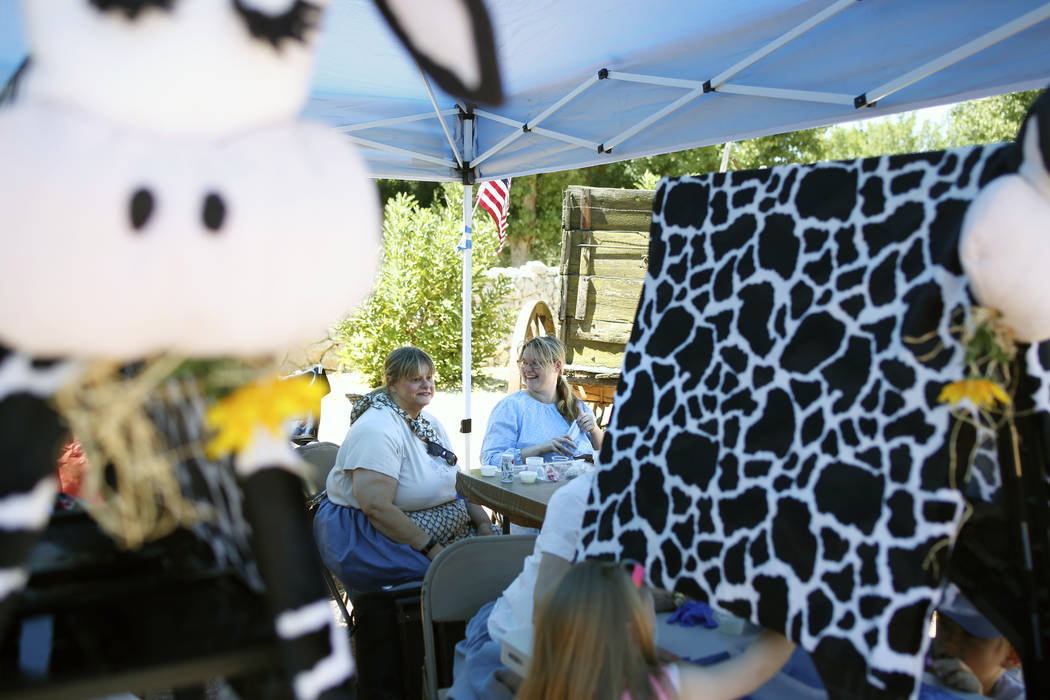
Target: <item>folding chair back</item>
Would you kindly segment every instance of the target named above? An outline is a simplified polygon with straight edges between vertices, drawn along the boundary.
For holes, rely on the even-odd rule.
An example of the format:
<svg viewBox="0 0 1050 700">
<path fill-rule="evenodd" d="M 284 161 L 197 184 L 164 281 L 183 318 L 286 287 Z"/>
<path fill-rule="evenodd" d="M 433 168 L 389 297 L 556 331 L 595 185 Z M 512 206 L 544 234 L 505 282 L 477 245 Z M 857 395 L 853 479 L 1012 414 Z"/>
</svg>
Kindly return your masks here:
<svg viewBox="0 0 1050 700">
<path fill-rule="evenodd" d="M 334 466 L 339 446 L 330 442 L 314 442 L 294 448 L 298 454 L 310 467 L 306 480 L 305 490 L 308 496 L 312 496 L 324 490 L 328 475 Z"/>
<path fill-rule="evenodd" d="M 522 570 L 524 559 L 533 551 L 536 535 L 511 535 L 501 536 L 471 537 L 454 543 L 442 551 L 430 565 L 424 578 L 421 597 L 423 620 L 424 652 L 424 678 L 426 697 L 433 700 L 438 697 L 437 686 L 438 680 L 434 625 L 441 622 L 468 621 L 485 604 L 499 597 Z"/>
<path fill-rule="evenodd" d="M 310 465 L 311 469 L 304 479 L 304 491 L 307 498 L 306 508 L 312 519 L 320 502 L 321 495 L 324 490 L 328 474 L 334 467 L 339 446 L 329 442 L 314 442 L 294 448 L 299 456 Z M 348 607 L 349 597 L 348 593 L 341 589 L 340 585 L 328 569 L 322 565 L 322 575 L 330 594 L 337 603 L 349 629 L 353 629 L 353 621 Z"/>
</svg>

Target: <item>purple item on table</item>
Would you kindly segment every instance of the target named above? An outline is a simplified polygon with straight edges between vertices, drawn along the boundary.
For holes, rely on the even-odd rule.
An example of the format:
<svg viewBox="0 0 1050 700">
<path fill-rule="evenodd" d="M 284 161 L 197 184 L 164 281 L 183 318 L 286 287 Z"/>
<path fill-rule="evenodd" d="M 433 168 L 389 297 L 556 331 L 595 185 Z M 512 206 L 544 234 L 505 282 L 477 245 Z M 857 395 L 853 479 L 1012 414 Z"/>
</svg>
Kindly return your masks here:
<svg viewBox="0 0 1050 700">
<path fill-rule="evenodd" d="M 667 619 L 669 624 L 677 624 L 688 627 L 693 627 L 700 624 L 709 629 L 717 628 L 718 624 L 714 616 L 713 610 L 706 603 L 699 601 L 687 601 Z"/>
</svg>

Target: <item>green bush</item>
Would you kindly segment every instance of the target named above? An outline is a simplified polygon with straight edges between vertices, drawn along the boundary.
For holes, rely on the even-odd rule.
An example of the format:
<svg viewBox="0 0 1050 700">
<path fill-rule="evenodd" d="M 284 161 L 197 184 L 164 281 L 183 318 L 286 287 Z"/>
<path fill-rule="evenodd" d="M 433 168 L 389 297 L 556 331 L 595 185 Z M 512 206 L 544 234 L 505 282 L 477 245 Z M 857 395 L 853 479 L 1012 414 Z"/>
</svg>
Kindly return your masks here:
<svg viewBox="0 0 1050 700">
<path fill-rule="evenodd" d="M 456 248 L 462 229 L 462 185 L 443 185 L 444 194 L 430 208 L 422 208 L 411 196 L 401 193 L 389 200 L 385 208 L 382 263 L 372 294 L 359 310 L 339 324 L 336 329 L 338 338 L 344 343 L 343 358 L 352 369 L 365 375 L 374 387 L 383 383 L 383 361 L 390 351 L 408 343 L 424 350 L 435 360 L 437 379 L 446 386 L 459 384 L 461 376 L 461 277 L 462 255 Z M 472 366 L 475 377 L 508 334 L 513 319 L 501 302 L 508 292 L 510 283 L 505 279 L 488 279 L 481 274 L 496 262 L 494 234 L 478 240 L 476 219 L 473 253 Z"/>
</svg>

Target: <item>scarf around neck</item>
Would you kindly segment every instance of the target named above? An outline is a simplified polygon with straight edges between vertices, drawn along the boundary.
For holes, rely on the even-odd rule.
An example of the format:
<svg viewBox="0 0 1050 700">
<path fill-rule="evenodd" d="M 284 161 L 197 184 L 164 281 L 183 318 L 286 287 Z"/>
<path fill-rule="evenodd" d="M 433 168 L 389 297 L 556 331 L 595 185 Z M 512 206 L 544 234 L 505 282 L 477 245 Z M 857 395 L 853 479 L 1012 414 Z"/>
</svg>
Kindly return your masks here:
<svg viewBox="0 0 1050 700">
<path fill-rule="evenodd" d="M 409 416 L 390 396 L 385 386 L 368 393 L 354 404 L 351 414 L 351 425 L 368 409 L 376 406 L 390 409 L 406 421 L 416 436 L 425 442 L 430 441 L 440 445 L 441 443 L 430 421 L 422 416 L 422 412 L 416 419 Z"/>
</svg>

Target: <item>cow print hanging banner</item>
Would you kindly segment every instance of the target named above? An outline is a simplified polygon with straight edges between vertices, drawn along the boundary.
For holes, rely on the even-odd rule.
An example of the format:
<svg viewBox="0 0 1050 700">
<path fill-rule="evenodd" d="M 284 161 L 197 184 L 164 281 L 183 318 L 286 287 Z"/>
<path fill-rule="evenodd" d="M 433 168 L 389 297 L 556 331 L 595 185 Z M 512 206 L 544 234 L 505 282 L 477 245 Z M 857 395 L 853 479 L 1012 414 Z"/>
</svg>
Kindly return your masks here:
<svg viewBox="0 0 1050 700">
<path fill-rule="evenodd" d="M 652 584 L 684 592 L 765 627 L 779 630 L 810 651 L 831 698 L 915 698 L 927 645 L 927 622 L 938 595 L 946 556 L 965 509 L 957 485 L 977 436 L 965 428 L 953 438 L 948 406 L 937 401 L 943 386 L 965 375 L 963 351 L 952 331 L 967 320 L 972 303 L 956 249 L 963 215 L 980 187 L 1006 167 L 1008 147 L 995 146 L 669 179 L 655 193 L 648 273 L 632 333 L 581 546 L 584 556 L 643 561 Z"/>
</svg>

